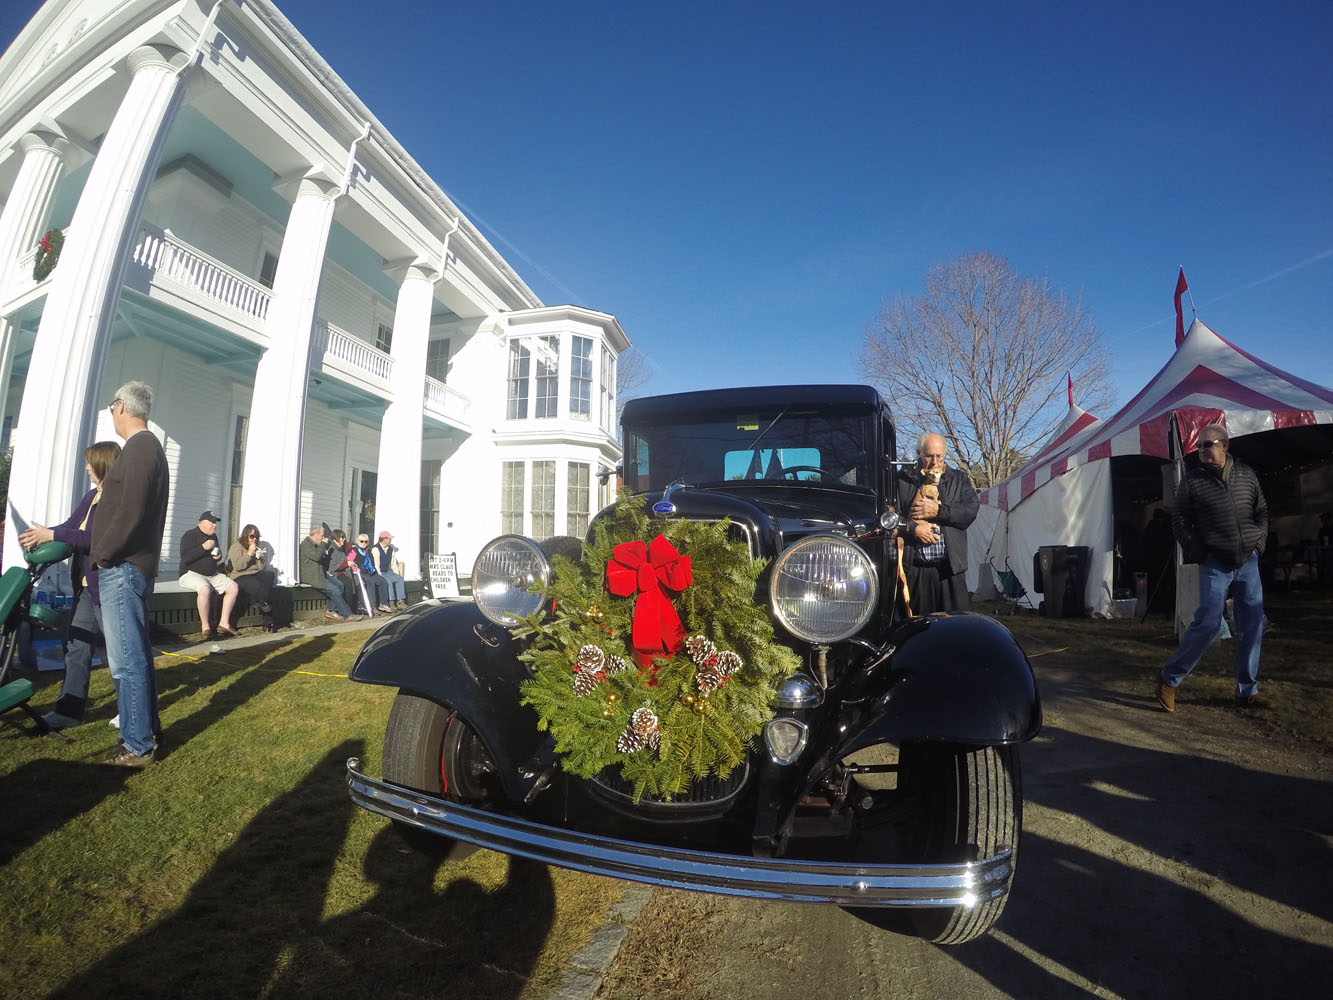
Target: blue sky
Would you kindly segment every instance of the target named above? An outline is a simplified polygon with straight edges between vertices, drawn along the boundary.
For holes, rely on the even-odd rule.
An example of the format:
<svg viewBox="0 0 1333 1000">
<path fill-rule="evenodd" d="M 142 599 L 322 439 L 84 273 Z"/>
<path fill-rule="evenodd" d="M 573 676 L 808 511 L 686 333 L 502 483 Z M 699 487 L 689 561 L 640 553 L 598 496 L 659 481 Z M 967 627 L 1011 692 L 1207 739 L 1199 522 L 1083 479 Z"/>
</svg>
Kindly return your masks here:
<svg viewBox="0 0 1333 1000">
<path fill-rule="evenodd" d="M 571 302 L 613 313 L 653 364 L 652 392 L 749 383 L 855 381 L 864 328 L 884 299 L 919 292 L 928 266 L 981 248 L 1084 298 L 1113 352 L 1118 400 L 1124 402 L 1169 358 L 1173 345 L 1176 268 L 1183 263 L 1201 319 L 1234 343 L 1308 379 L 1333 386 L 1333 75 L 1333 3 L 980 3 L 504 2 L 464 3 L 285 0 L 282 11 L 548 303 Z M 3 4 L 0 34 L 12 38 L 35 3 Z"/>
</svg>

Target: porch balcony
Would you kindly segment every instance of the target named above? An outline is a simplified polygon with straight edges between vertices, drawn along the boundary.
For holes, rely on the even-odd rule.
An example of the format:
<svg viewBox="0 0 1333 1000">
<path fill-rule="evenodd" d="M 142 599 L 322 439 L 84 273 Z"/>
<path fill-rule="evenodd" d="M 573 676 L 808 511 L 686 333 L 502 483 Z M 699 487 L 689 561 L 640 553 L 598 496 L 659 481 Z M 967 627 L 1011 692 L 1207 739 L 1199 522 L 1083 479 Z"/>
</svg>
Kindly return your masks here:
<svg viewBox="0 0 1333 1000">
<path fill-rule="evenodd" d="M 424 415 L 429 419 L 446 426 L 467 430 L 471 428 L 470 408 L 471 404 L 470 398 L 431 376 L 424 376 Z"/>
</svg>

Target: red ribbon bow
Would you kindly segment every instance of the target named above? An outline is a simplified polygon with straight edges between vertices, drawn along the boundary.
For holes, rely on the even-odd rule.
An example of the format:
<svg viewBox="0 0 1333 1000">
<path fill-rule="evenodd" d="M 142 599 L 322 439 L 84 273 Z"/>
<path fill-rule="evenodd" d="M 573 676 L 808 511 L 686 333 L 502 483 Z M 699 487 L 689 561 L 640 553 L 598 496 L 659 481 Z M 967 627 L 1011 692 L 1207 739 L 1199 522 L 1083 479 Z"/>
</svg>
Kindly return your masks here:
<svg viewBox="0 0 1333 1000">
<path fill-rule="evenodd" d="M 647 547 L 641 540 L 616 545 L 606 567 L 607 585 L 612 594 L 623 597 L 638 593 L 632 618 L 632 645 L 640 664 L 649 664 L 653 656 L 672 655 L 683 646 L 685 631 L 679 616 L 664 588 L 680 591 L 692 583 L 690 557 L 681 555 L 663 535 L 659 534 Z"/>
</svg>

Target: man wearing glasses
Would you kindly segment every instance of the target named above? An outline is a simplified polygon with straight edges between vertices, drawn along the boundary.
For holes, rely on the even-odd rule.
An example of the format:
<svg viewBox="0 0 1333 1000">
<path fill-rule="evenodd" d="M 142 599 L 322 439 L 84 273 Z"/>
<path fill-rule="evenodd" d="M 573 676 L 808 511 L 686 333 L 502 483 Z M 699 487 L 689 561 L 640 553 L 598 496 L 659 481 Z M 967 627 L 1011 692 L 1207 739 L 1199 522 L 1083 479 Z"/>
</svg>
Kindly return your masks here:
<svg viewBox="0 0 1333 1000">
<path fill-rule="evenodd" d="M 149 633 L 147 604 L 157 572 L 169 495 L 169 470 L 162 445 L 146 425 L 154 396 L 150 386 L 134 380 L 117 389 L 110 411 L 116 433 L 126 443 L 103 481 L 99 512 L 91 536 L 90 559 L 97 568 L 109 672 L 117 684 L 121 744 L 111 764 L 140 768 L 156 759 L 160 725 L 153 653 Z"/>
<path fill-rule="evenodd" d="M 1228 454 L 1229 434 L 1222 425 L 1208 425 L 1200 431 L 1198 443 L 1199 466 L 1188 471 L 1176 490 L 1171 525 L 1187 561 L 1199 563 L 1199 605 L 1178 649 L 1161 670 L 1156 700 L 1166 712 L 1175 712 L 1175 689 L 1196 665 L 1219 631 L 1227 594 L 1233 597 L 1236 629 L 1235 667 L 1237 704 L 1246 707 L 1268 707 L 1268 701 L 1258 693 L 1257 678 L 1264 621 L 1262 589 L 1258 561 L 1267 539 L 1269 520 L 1266 502 L 1255 471 Z"/>
</svg>

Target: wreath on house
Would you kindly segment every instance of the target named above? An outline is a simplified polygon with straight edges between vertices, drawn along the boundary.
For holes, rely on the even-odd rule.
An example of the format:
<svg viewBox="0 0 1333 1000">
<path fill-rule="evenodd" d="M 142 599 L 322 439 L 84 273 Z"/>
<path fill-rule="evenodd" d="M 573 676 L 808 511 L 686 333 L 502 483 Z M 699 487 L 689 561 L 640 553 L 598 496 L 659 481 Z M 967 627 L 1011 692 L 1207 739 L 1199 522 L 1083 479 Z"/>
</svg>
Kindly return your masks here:
<svg viewBox="0 0 1333 1000">
<path fill-rule="evenodd" d="M 34 279 L 38 281 L 44 280 L 51 272 L 57 264 L 64 241 L 63 230 L 53 229 L 47 231 L 40 241 L 34 262 L 33 273 Z"/>
<path fill-rule="evenodd" d="M 622 778 L 633 785 L 636 800 L 647 794 L 663 798 L 682 792 L 692 781 L 712 774 L 724 778 L 745 759 L 746 745 L 772 717 L 777 685 L 800 666 L 795 653 L 774 641 L 773 625 L 754 591 L 766 561 L 751 558 L 747 545 L 728 538 L 728 522 L 707 523 L 649 515 L 640 496 L 622 489 L 612 518 L 597 522 L 579 562 L 555 555 L 551 612 L 531 615 L 514 633 L 536 637 L 521 657 L 533 665 L 533 677 L 522 685 L 523 702 L 537 711 L 539 728 L 552 732 L 563 770 L 586 779 L 618 763 Z"/>
</svg>

